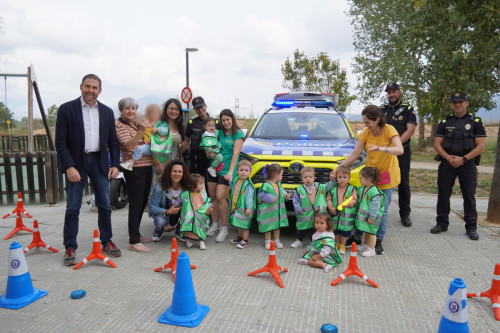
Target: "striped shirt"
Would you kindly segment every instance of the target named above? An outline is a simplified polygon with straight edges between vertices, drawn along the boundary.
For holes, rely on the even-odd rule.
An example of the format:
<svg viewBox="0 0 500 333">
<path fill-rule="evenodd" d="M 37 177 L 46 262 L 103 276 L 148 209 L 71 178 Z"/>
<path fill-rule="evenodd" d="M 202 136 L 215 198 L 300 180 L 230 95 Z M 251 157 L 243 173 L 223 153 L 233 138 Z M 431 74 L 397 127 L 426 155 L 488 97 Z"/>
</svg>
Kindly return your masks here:
<svg viewBox="0 0 500 333">
<path fill-rule="evenodd" d="M 130 151 L 125 148 L 124 144 L 132 138 L 138 132 L 139 124 L 136 120 L 132 128 L 132 125 L 125 124 L 119 121 L 116 121 L 116 126 L 117 138 L 120 145 L 121 161 L 124 162 L 130 160 L 135 149 L 139 146 L 145 144 L 145 143 L 142 137 L 137 146 Z M 134 165 L 134 167 L 152 166 L 152 155 L 143 155 Z"/>
</svg>

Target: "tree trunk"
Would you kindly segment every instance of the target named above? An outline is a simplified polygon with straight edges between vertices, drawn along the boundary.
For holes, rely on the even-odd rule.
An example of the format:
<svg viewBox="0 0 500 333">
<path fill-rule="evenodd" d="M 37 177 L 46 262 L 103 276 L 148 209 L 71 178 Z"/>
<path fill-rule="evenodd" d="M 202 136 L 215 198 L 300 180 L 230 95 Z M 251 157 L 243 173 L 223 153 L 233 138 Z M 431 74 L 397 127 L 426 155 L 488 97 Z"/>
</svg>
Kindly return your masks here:
<svg viewBox="0 0 500 333">
<path fill-rule="evenodd" d="M 419 148 L 426 146 L 425 145 L 425 123 L 424 114 L 425 114 L 423 109 L 421 93 L 417 91 L 416 96 L 416 105 L 417 105 L 419 121 L 418 120 L 419 130 L 418 144 Z"/>
<path fill-rule="evenodd" d="M 497 143 L 495 164 L 494 168 L 493 177 L 491 185 L 490 194 L 488 205 L 487 216 L 487 221 L 500 224 L 500 191 L 498 190 L 500 187 L 500 134 L 497 139 Z M 499 131 L 500 129 L 500 122 L 499 124 Z"/>
<path fill-rule="evenodd" d="M 437 116 L 433 115 L 435 116 L 432 116 L 432 121 L 431 132 L 429 140 L 429 146 L 433 146 L 434 144 L 435 133 L 436 133 L 438 122 Z"/>
</svg>

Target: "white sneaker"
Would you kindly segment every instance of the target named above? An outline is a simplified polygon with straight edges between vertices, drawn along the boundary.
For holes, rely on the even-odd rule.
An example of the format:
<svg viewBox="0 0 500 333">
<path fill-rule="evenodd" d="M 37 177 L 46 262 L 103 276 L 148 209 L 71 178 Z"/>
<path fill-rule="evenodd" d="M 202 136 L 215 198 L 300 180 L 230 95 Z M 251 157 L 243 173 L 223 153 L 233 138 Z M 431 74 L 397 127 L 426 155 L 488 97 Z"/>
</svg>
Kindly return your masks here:
<svg viewBox="0 0 500 333">
<path fill-rule="evenodd" d="M 206 245 L 205 245 L 204 241 L 200 240 L 200 242 L 199 246 L 200 250 L 204 250 L 206 249 Z"/>
<path fill-rule="evenodd" d="M 220 243 L 225 241 L 228 235 L 228 230 L 227 226 L 225 227 L 221 227 L 221 229 L 219 233 L 216 238 L 216 242 Z"/>
<path fill-rule="evenodd" d="M 207 236 L 210 237 L 214 236 L 220 229 L 220 227 L 219 223 L 212 223 L 212 224 L 208 230 L 207 232 Z"/>
<path fill-rule="evenodd" d="M 306 265 L 310 264 L 308 263 L 308 259 L 302 258 L 300 259 L 298 259 L 299 264 Z"/>
<path fill-rule="evenodd" d="M 152 237 L 152 241 L 154 242 L 158 242 L 162 239 L 162 235 L 155 233 L 154 233 Z"/>
<path fill-rule="evenodd" d="M 192 241 L 188 239 L 186 241 L 186 246 L 189 248 L 191 248 L 193 245 Z"/>
<path fill-rule="evenodd" d="M 274 244 L 275 242 L 275 247 L 281 249 L 284 247 L 282 243 L 281 243 L 279 239 L 275 239 Z"/>
<path fill-rule="evenodd" d="M 360 254 L 364 257 L 371 257 L 376 255 L 375 249 L 373 249 L 370 247 L 369 247 Z"/>
<path fill-rule="evenodd" d="M 270 250 L 271 240 L 266 240 L 265 243 L 265 248 L 266 250 Z"/>
<path fill-rule="evenodd" d="M 207 170 L 212 177 L 217 177 L 217 175 L 216 171 L 213 167 L 209 167 Z"/>
<path fill-rule="evenodd" d="M 303 246 L 303 242 L 298 239 L 297 239 L 289 246 L 292 248 L 296 248 L 301 247 Z"/>
<path fill-rule="evenodd" d="M 323 269 L 325 273 L 329 272 L 332 268 L 332 266 L 328 264 L 325 264 L 323 268 Z"/>
<path fill-rule="evenodd" d="M 120 164 L 120 167 L 129 171 L 132 171 L 133 170 L 133 166 L 135 162 L 131 159 L 132 160 L 129 160 Z"/>
<path fill-rule="evenodd" d="M 370 247 L 365 243 L 364 243 L 360 245 L 357 245 L 356 250 L 359 251 L 363 252 L 364 251 L 368 248 Z"/>
</svg>

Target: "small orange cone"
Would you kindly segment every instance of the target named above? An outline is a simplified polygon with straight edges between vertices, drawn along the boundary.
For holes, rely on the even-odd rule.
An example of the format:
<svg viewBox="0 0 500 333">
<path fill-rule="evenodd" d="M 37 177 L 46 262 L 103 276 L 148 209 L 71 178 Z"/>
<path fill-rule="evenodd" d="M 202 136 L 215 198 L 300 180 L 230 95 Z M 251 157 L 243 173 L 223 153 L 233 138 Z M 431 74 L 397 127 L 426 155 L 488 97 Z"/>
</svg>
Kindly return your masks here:
<svg viewBox="0 0 500 333">
<path fill-rule="evenodd" d="M 158 267 L 153 271 L 158 272 L 164 270 L 168 268 L 171 268 L 173 276 L 173 281 L 175 282 L 177 259 L 179 255 L 178 251 L 177 242 L 176 238 L 173 238 L 172 241 L 171 258 L 169 262 L 163 266 Z M 190 265 L 191 270 L 192 269 L 196 269 L 196 265 Z"/>
<path fill-rule="evenodd" d="M 2 217 L 5 218 L 11 215 L 15 215 L 17 214 L 20 218 L 21 214 L 23 214 L 29 218 L 33 218 L 32 217 L 24 208 L 23 205 L 22 196 L 21 192 L 18 192 L 18 200 L 16 208 L 10 213 Z"/>
<path fill-rule="evenodd" d="M 340 281 L 345 280 L 348 276 L 353 275 L 355 275 L 363 279 L 363 281 L 367 282 L 376 288 L 378 288 L 378 285 L 367 276 L 362 273 L 358 267 L 357 262 L 356 244 L 354 241 L 352 244 L 350 258 L 348 266 L 348 269 L 343 272 L 338 278 L 334 280 L 331 284 L 333 286 L 337 285 Z"/>
<path fill-rule="evenodd" d="M 467 297 L 486 297 L 490 298 L 493 308 L 494 316 L 497 321 L 500 321 L 500 265 L 498 262 L 495 266 L 495 268 L 491 287 L 489 291 L 478 293 L 467 293 Z"/>
<path fill-rule="evenodd" d="M 56 253 L 60 251 L 58 250 L 46 243 L 41 240 L 40 232 L 39 231 L 38 224 L 37 220 L 34 220 L 33 225 L 33 240 L 31 244 L 27 247 L 24 249 L 24 253 L 28 252 L 30 250 L 35 247 L 42 247 L 50 250 Z"/>
<path fill-rule="evenodd" d="M 16 219 L 16 224 L 15 228 L 3 239 L 6 240 L 8 239 L 18 232 L 22 230 L 30 232 L 33 232 L 33 230 L 27 227 L 23 224 L 22 218 L 20 213 L 18 213 L 18 217 Z"/>
<path fill-rule="evenodd" d="M 279 271 L 288 272 L 288 269 L 277 265 L 275 247 L 274 241 L 271 241 L 268 264 L 264 267 L 248 274 L 248 276 L 250 276 L 258 274 L 264 272 L 269 272 L 274 278 L 278 284 L 281 288 L 284 288 L 284 285 L 279 275 Z"/>
<path fill-rule="evenodd" d="M 103 254 L 101 248 L 100 243 L 99 234 L 97 229 L 94 229 L 93 248 L 92 252 L 83 260 L 76 265 L 73 269 L 75 270 L 92 260 L 94 259 L 98 259 L 109 265 L 114 268 L 116 268 L 116 264 L 115 264 L 107 257 Z"/>
</svg>

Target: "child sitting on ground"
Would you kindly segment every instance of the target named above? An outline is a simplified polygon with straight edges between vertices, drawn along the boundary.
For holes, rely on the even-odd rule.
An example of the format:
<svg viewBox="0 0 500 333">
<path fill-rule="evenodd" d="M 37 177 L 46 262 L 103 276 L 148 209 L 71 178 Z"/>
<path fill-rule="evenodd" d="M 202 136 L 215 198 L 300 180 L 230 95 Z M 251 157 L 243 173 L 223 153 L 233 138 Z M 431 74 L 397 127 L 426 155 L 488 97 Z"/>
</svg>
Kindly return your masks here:
<svg viewBox="0 0 500 333">
<path fill-rule="evenodd" d="M 297 217 L 296 226 L 296 240 L 289 246 L 295 248 L 303 246 L 303 240 L 307 231 L 309 231 L 310 237 L 315 232 L 314 225 L 314 212 L 316 211 L 327 212 L 327 207 L 326 194 L 335 184 L 334 180 L 326 184 L 321 184 L 315 181 L 315 170 L 311 167 L 304 167 L 300 173 L 303 185 L 297 187 L 296 192 L 293 197 L 293 205 Z"/>
<path fill-rule="evenodd" d="M 223 161 L 223 157 L 221 153 L 221 146 L 218 141 L 218 131 L 216 131 L 216 123 L 215 119 L 211 117 L 207 117 L 204 121 L 205 132 L 202 135 L 200 146 L 201 149 L 205 151 L 214 153 L 215 155 L 212 162 L 210 167 L 208 169 L 209 174 L 213 177 L 217 176 L 216 172 L 221 171 L 224 165 L 222 162 Z"/>
<path fill-rule="evenodd" d="M 341 263 L 342 261 L 335 244 L 333 229 L 333 224 L 331 218 L 327 212 L 317 212 L 314 216 L 314 225 L 316 232 L 312 237 L 312 244 L 305 247 L 303 258 L 299 259 L 299 263 L 305 265 L 309 265 L 316 268 L 322 268 L 325 272 L 329 272 L 331 268 L 336 266 L 337 263 Z"/>
<path fill-rule="evenodd" d="M 357 201 L 356 187 L 350 184 L 349 185 L 350 175 L 350 168 L 347 166 L 341 165 L 336 168 L 336 177 L 337 183 L 327 195 L 327 203 L 329 211 L 334 215 L 335 238 L 336 244 L 340 254 L 345 254 L 345 248 L 347 239 L 350 237 L 355 224 L 356 210 L 355 206 Z M 347 201 L 351 196 L 352 198 L 339 212 L 339 209 L 343 202 Z"/>
<path fill-rule="evenodd" d="M 376 185 L 380 179 L 380 174 L 378 169 L 371 167 L 364 167 L 359 173 L 362 186 L 358 187 L 357 192 L 358 201 L 356 218 L 355 219 L 355 225 L 356 229 L 365 232 L 365 240 L 364 244 L 359 245 L 357 249 L 364 252 L 360 254 L 365 257 L 376 256 L 375 248 L 376 240 L 376 234 L 380 225 L 384 211 L 385 203 L 385 195 Z"/>
<path fill-rule="evenodd" d="M 176 205 L 182 205 L 181 214 L 179 221 L 181 226 L 180 231 L 182 237 L 187 238 L 186 243 L 187 247 L 189 248 L 193 246 L 192 240 L 199 240 L 199 244 L 200 250 L 205 250 L 206 246 L 204 242 L 209 225 L 209 220 L 208 216 L 212 213 L 211 201 L 208 197 L 204 189 L 204 177 L 199 174 L 191 174 L 187 183 L 187 191 L 182 192 L 181 196 L 177 198 Z"/>
<path fill-rule="evenodd" d="M 238 229 L 238 235 L 230 242 L 236 245 L 237 248 L 242 249 L 248 246 L 248 240 L 249 232 L 252 222 L 253 215 L 255 208 L 255 202 L 254 197 L 255 193 L 255 189 L 253 184 L 249 177 L 251 170 L 251 163 L 247 160 L 240 160 L 237 166 L 237 176 L 232 179 L 229 183 L 231 189 L 229 209 L 229 222 Z"/>
<path fill-rule="evenodd" d="M 169 133 L 169 124 L 165 121 L 160 121 L 161 115 L 161 111 L 159 106 L 155 104 L 151 104 L 145 110 L 145 116 L 150 125 L 147 127 L 143 137 L 145 144 L 138 146 L 134 151 L 130 160 L 121 163 L 120 166 L 128 171 L 132 171 L 135 163 L 144 155 L 153 155 L 153 160 L 156 165 L 161 164 L 167 160 L 170 155 L 171 149 L 171 139 Z"/>
<path fill-rule="evenodd" d="M 283 173 L 283 169 L 277 162 L 264 167 L 263 173 L 267 180 L 267 181 L 263 183 L 259 190 L 259 200 L 257 217 L 259 232 L 264 233 L 265 237 L 265 248 L 270 250 L 272 232 L 274 232 L 275 244 L 276 248 L 283 248 L 283 244 L 279 241 L 280 232 L 280 228 L 288 226 L 288 221 L 284 198 L 289 198 L 289 195 L 283 189 L 281 183 Z"/>
</svg>

